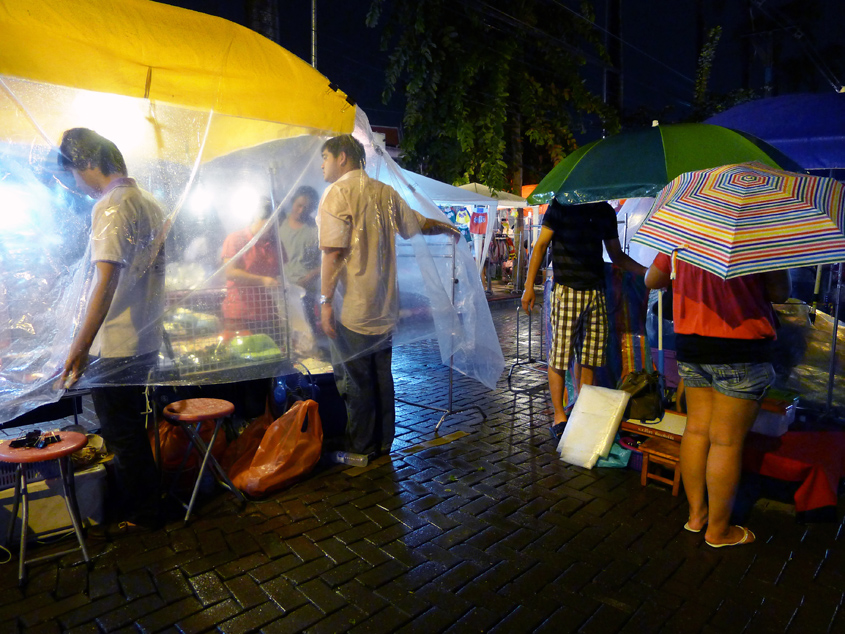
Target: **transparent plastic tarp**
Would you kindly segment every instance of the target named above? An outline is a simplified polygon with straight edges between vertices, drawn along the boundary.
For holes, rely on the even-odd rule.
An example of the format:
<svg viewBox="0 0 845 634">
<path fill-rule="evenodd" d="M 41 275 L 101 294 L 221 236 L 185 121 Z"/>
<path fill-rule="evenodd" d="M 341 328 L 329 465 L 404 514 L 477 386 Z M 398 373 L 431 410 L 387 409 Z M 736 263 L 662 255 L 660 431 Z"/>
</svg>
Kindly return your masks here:
<svg viewBox="0 0 845 634">
<path fill-rule="evenodd" d="M 88 126 L 115 143 L 126 160 L 128 175 L 157 201 L 165 221 L 152 238 L 153 256 L 161 247 L 166 263 L 161 315 L 148 324 L 131 323 L 134 330 L 159 329 L 161 343 L 152 367 L 144 367 L 144 384 L 212 384 L 275 376 L 301 364 L 327 361 L 327 341 L 319 326 L 319 249 L 316 241 L 315 202 L 327 187 L 319 168 L 325 133 L 272 122 L 260 122 L 264 143 L 220 153 L 215 148 L 230 146 L 242 126 L 253 140 L 256 121 L 138 99 L 55 86 L 5 77 L 0 95 L 0 247 L 0 422 L 5 422 L 44 403 L 56 401 L 63 392 L 56 384 L 96 282 L 91 246 L 93 198 L 81 194 L 72 174 L 58 168 L 56 147 L 65 129 Z M 437 336 L 444 362 L 492 387 L 504 363 L 474 263 L 465 245 L 458 245 L 452 257 L 452 243 L 446 236 L 416 237 L 396 242 L 400 319 L 392 333 L 394 346 L 423 337 Z M 95 359 L 76 385 L 81 388 L 127 382 L 124 366 L 119 374 L 97 370 L 104 366 Z M 368 143 L 368 173 L 388 181 L 399 169 Z M 435 205 L 399 189 L 410 205 L 427 217 L 442 217 Z M 372 138 L 365 117 L 360 117 L 357 135 L 364 140 Z M 451 284 L 453 267 L 459 282 Z"/>
</svg>

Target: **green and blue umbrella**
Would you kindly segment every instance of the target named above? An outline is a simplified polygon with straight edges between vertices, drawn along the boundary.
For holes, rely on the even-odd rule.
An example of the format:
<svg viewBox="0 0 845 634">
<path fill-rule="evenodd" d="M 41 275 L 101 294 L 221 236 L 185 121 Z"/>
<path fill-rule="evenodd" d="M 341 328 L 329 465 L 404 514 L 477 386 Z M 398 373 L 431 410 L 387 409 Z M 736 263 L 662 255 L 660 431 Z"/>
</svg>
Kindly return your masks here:
<svg viewBox="0 0 845 634">
<path fill-rule="evenodd" d="M 563 204 L 573 204 L 623 198 L 653 197 L 674 178 L 685 172 L 751 161 L 759 161 L 771 167 L 794 171 L 802 171 L 801 167 L 774 147 L 749 134 L 710 124 L 674 124 L 621 133 L 583 146 L 563 159 L 540 183 L 528 199 L 531 204 L 549 203 L 553 197 Z"/>
</svg>

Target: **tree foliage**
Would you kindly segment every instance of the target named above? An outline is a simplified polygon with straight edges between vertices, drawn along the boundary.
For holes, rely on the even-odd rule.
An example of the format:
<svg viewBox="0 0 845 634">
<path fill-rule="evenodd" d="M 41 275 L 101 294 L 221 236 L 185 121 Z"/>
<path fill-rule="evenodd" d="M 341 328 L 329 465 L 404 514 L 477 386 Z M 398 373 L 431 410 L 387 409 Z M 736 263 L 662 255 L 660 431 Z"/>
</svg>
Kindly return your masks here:
<svg viewBox="0 0 845 634">
<path fill-rule="evenodd" d="M 597 69 L 609 63 L 593 24 L 591 4 L 583 2 L 579 17 L 558 2 L 526 0 L 373 0 L 368 17 L 369 26 L 384 25 L 383 47 L 390 52 L 386 75 L 385 102 L 396 91 L 404 91 L 406 104 L 402 145 L 406 166 L 447 182 L 479 181 L 497 189 L 510 190 L 521 185 L 524 167 L 526 180 L 538 181 L 557 161 L 577 147 L 574 135 L 593 123 L 613 132 L 619 127 L 617 113 L 587 88 L 582 74 L 586 63 Z"/>
</svg>

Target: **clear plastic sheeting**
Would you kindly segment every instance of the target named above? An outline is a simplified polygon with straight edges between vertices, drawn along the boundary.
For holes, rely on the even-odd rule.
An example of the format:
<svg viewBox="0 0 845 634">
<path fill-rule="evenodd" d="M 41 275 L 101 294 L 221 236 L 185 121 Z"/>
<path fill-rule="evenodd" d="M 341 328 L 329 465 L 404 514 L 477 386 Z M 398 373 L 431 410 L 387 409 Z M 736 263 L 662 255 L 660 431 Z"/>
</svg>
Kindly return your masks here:
<svg viewBox="0 0 845 634">
<path fill-rule="evenodd" d="M 2 77 L 0 145 L 0 423 L 56 399 L 64 393 L 57 381 L 96 284 L 91 244 L 93 199 L 81 192 L 72 174 L 59 168 L 56 147 L 65 129 L 87 126 L 115 143 L 126 160 L 128 176 L 159 203 L 165 222 L 154 232 L 155 254 L 160 247 L 166 255 L 163 312 L 144 323 L 127 319 L 128 337 L 152 330 L 160 334 L 160 345 L 150 364 L 132 357 L 115 372 L 95 372 L 104 359 L 95 360 L 79 380 L 78 387 L 140 382 L 167 385 L 225 383 L 284 374 L 293 367 L 329 361 L 328 342 L 319 325 L 319 251 L 316 239 L 316 202 L 327 187 L 320 168 L 325 133 L 264 121 L 265 142 L 223 154 L 207 151 L 212 139 L 225 135 L 230 146 L 242 123 L 253 140 L 256 121 L 147 101 Z M 448 237 L 412 235 L 396 242 L 399 321 L 392 333 L 393 346 L 429 336 L 438 338 L 444 362 L 492 387 L 505 364 L 474 263 L 465 244 L 454 245 Z M 396 183 L 397 166 L 367 142 L 369 175 Z M 427 218 L 444 218 L 433 203 L 396 185 L 411 206 Z M 154 257 L 121 267 L 122 276 L 142 276 Z M 355 135 L 369 142 L 372 133 L 362 115 Z"/>
<path fill-rule="evenodd" d="M 504 368 L 504 359 L 475 261 L 466 242 L 441 235 L 424 237 L 418 234 L 407 240 L 397 239 L 397 253 L 400 317 L 393 339 L 394 346 L 423 338 L 437 337 L 443 364 L 450 363 L 457 370 L 493 389 Z M 419 189 L 411 187 L 397 164 L 374 144 L 371 128 L 365 114 L 359 110 L 354 133 L 367 150 L 367 174 L 393 187 L 410 207 L 426 218 L 447 222 L 446 217 L 426 194 Z"/>
<path fill-rule="evenodd" d="M 810 321 L 810 307 L 802 303 L 775 304 L 779 324 L 773 361 L 778 377 L 776 386 L 799 393 L 799 406 L 821 411 L 827 408 L 829 381 L 832 375 L 831 413 L 838 418 L 845 418 L 845 376 L 841 370 L 845 365 L 845 325 L 841 321 L 837 330 L 836 357 L 831 371 L 831 358 L 834 318 L 820 311 L 816 311 L 814 320 Z"/>
</svg>

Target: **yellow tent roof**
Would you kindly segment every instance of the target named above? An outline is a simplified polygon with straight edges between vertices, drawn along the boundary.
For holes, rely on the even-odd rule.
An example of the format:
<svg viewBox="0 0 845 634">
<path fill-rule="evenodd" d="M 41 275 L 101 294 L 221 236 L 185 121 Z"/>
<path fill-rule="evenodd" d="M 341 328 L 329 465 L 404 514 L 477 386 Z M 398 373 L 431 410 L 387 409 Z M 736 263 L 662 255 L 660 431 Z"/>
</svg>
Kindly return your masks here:
<svg viewBox="0 0 845 634">
<path fill-rule="evenodd" d="M 225 20 L 200 13 L 144 0 L 0 0 L 0 74 L 29 80 L 148 99 L 250 119 L 287 124 L 329 134 L 350 133 L 354 126 L 354 107 L 350 106 L 342 92 L 330 89 L 328 79 L 294 55 L 255 32 Z"/>
</svg>

